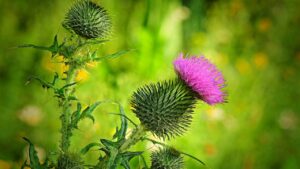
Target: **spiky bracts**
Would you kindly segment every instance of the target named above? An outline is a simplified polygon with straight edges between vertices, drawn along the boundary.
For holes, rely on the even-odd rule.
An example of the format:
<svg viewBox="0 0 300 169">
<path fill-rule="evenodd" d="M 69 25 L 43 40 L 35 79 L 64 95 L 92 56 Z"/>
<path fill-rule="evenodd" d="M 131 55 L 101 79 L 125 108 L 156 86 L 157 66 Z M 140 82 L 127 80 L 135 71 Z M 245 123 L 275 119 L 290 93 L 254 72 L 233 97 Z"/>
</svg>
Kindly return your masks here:
<svg viewBox="0 0 300 169">
<path fill-rule="evenodd" d="M 146 85 L 140 88 L 133 94 L 131 102 L 133 112 L 134 112 L 141 122 L 144 127 L 155 135 L 163 139 L 172 137 L 183 134 L 191 123 L 193 110 L 196 102 L 196 98 L 193 92 L 179 79 L 174 80 L 159 82 L 155 84 Z"/>
<path fill-rule="evenodd" d="M 78 0 L 71 8 L 67 14 L 66 13 L 65 19 L 63 23 L 63 26 L 67 29 L 74 32 L 78 35 L 85 38 L 89 39 L 96 38 L 104 38 L 110 33 L 111 27 L 111 20 L 108 14 L 104 8 L 89 0 Z"/>
<path fill-rule="evenodd" d="M 200 99 L 211 105 L 225 102 L 225 98 L 226 94 L 222 90 L 225 85 L 225 81 L 223 76 L 221 72 L 207 59 L 203 56 L 198 57 L 194 56 L 188 58 L 184 58 L 182 53 L 174 62 L 174 67 L 179 76 L 185 83 L 188 86 L 195 92 Z"/>
<path fill-rule="evenodd" d="M 176 150 L 171 148 L 164 148 L 152 153 L 151 156 L 151 169 L 182 169 L 184 164 L 183 159 L 183 158 L 180 153 Z"/>
</svg>

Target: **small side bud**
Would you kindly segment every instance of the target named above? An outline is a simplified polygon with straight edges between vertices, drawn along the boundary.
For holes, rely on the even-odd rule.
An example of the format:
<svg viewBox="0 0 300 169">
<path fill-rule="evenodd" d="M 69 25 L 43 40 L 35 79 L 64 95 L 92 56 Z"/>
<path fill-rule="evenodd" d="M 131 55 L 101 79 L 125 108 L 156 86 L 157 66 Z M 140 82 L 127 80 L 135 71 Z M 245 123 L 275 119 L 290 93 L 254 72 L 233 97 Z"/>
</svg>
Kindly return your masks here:
<svg viewBox="0 0 300 169">
<path fill-rule="evenodd" d="M 176 150 L 172 148 L 164 148 L 152 153 L 151 156 L 151 169 L 182 169 L 184 164 L 183 159 L 183 158 L 180 153 Z"/>
</svg>

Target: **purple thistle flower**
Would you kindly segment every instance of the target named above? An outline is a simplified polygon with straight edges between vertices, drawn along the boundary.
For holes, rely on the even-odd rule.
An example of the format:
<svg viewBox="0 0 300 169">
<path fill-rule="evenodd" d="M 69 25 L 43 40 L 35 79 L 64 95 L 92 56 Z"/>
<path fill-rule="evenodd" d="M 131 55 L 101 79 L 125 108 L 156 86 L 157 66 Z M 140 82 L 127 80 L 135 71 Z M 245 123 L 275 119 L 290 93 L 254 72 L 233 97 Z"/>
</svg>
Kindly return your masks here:
<svg viewBox="0 0 300 169">
<path fill-rule="evenodd" d="M 200 99 L 211 105 L 219 103 L 224 103 L 226 94 L 222 90 L 225 85 L 225 81 L 221 72 L 207 59 L 203 56 L 198 57 L 194 56 L 188 58 L 184 58 L 182 53 L 173 63 L 176 71 L 180 77 L 197 95 Z"/>
</svg>

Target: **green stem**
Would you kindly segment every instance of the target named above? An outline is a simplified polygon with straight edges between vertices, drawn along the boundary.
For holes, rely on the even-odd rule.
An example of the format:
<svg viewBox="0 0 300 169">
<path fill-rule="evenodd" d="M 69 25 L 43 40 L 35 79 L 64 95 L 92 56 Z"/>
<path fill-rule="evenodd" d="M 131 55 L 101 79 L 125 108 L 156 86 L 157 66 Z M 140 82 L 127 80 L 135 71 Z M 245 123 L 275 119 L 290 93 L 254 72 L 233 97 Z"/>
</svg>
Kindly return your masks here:
<svg viewBox="0 0 300 169">
<path fill-rule="evenodd" d="M 140 141 L 143 136 L 145 136 L 146 132 L 146 130 L 144 126 L 140 125 L 138 127 L 133 130 L 131 134 L 125 141 L 119 149 L 120 152 L 123 152 L 130 148 L 131 146 L 135 144 L 139 141 Z"/>
<path fill-rule="evenodd" d="M 68 151 L 70 144 L 70 138 L 72 135 L 72 130 L 70 125 L 71 121 L 71 103 L 70 99 L 69 99 L 72 94 L 73 90 L 73 87 L 70 87 L 65 89 L 65 99 L 63 100 L 62 107 L 61 122 L 61 143 L 60 147 L 63 152 L 64 153 L 68 152 Z M 76 67 L 72 65 L 68 65 L 70 66 L 68 72 L 67 71 L 66 85 L 73 83 L 75 81 L 76 71 Z"/>
</svg>

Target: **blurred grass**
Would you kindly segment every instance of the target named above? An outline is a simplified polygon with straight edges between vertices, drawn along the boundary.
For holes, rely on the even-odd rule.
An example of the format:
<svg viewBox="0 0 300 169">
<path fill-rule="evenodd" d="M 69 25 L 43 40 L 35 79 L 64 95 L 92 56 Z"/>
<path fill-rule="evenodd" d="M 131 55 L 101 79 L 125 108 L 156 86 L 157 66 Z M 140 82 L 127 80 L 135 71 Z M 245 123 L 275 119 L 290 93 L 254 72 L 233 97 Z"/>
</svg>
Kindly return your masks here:
<svg viewBox="0 0 300 169">
<path fill-rule="evenodd" d="M 79 98 L 88 105 L 97 100 L 114 100 L 123 104 L 129 116 L 137 121 L 130 111 L 129 99 L 132 92 L 138 87 L 146 83 L 175 77 L 172 67 L 172 60 L 182 51 L 191 55 L 205 55 L 222 70 L 227 80 L 228 104 L 210 107 L 201 102 L 195 113 L 192 127 L 184 136 L 169 142 L 174 146 L 203 160 L 209 168 L 240 169 L 264 169 L 268 168 L 295 169 L 300 168 L 300 149 L 299 118 L 300 108 L 299 103 L 300 89 L 299 69 L 300 63 L 300 42 L 299 29 L 300 25 L 299 0 L 270 1 L 232 0 L 228 1 L 178 0 L 171 1 L 151 0 L 126 1 L 102 0 L 101 4 L 111 13 L 114 25 L 113 35 L 111 41 L 102 46 L 100 53 L 107 54 L 123 49 L 134 49 L 133 51 L 119 58 L 102 62 L 81 73 L 82 81 L 77 92 Z M 20 137 L 27 136 L 39 147 L 42 153 L 56 149 L 59 136 L 59 109 L 56 102 L 52 99 L 52 92 L 43 90 L 37 83 L 24 84 L 29 76 L 36 75 L 46 79 L 51 79 L 52 73 L 62 68 L 51 63 L 50 54 L 30 49 L 16 49 L 15 46 L 26 43 L 49 45 L 56 33 L 62 39 L 66 33 L 60 25 L 63 18 L 72 1 L 46 0 L 20 0 L 8 1 L 0 0 L 0 7 L 0 46 L 0 131 L 0 169 L 16 168 L 25 158 L 26 145 Z M 96 113 L 97 122 L 83 121 L 75 135 L 72 148 L 77 150 L 90 142 L 96 142 L 101 137 L 111 137 L 119 117 L 106 114 L 117 111 L 116 106 L 107 104 L 100 107 Z M 198 163 L 185 157 L 187 168 L 199 168 Z M 98 152 L 93 150 L 87 157 L 91 162 Z M 135 147 L 141 150 L 144 144 Z M 153 146 L 148 145 L 148 150 Z"/>
</svg>

